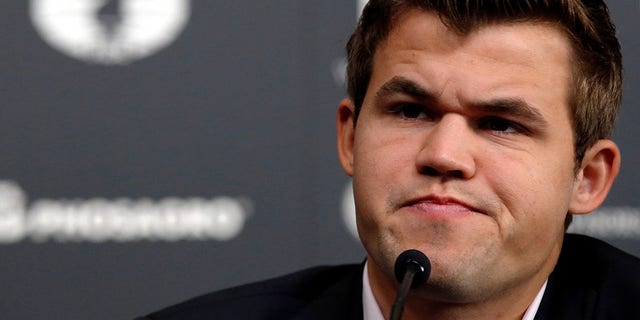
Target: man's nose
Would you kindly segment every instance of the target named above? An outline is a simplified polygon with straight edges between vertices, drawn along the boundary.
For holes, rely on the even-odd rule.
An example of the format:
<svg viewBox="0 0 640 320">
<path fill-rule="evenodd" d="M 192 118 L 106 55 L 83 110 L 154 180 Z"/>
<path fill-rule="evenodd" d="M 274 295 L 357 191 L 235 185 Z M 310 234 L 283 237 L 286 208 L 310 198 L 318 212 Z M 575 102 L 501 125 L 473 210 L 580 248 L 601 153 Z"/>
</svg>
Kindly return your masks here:
<svg viewBox="0 0 640 320">
<path fill-rule="evenodd" d="M 464 179 L 469 179 L 475 174 L 476 168 L 476 160 L 474 156 L 474 132 L 464 117 L 456 114 L 445 114 L 429 131 L 416 158 L 416 166 L 418 171 L 422 174 L 433 176 L 439 176 Z"/>
</svg>

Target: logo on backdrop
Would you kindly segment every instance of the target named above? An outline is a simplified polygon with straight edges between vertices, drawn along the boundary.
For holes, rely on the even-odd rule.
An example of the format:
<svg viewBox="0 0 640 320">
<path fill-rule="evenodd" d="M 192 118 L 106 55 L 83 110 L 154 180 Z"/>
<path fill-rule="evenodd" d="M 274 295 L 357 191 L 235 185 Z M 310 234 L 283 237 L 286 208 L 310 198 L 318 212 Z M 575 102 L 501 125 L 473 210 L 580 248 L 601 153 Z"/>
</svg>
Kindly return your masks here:
<svg viewBox="0 0 640 320">
<path fill-rule="evenodd" d="M 248 199 L 227 197 L 203 198 L 189 198 L 185 199 L 170 197 L 158 200 L 121 198 L 112 200 L 98 198 L 82 200 L 78 199 L 39 199 L 34 201 L 28 207 L 27 196 L 17 183 L 6 180 L 0 180 L 0 244 L 15 243 L 29 238 L 34 241 L 41 242 L 50 240 L 64 242 L 96 242 L 115 241 L 120 242 L 145 240 L 160 241 L 199 240 L 229 240 L 239 235 L 252 211 L 252 204 Z"/>
<path fill-rule="evenodd" d="M 346 74 L 347 62 L 346 58 L 342 57 L 334 60 L 331 67 L 331 72 L 335 83 L 339 86 L 344 86 L 346 82 Z M 364 7 L 368 2 L 368 0 L 357 0 L 357 9 L 356 16 L 358 20 Z"/>
<path fill-rule="evenodd" d="M 343 192 L 341 206 L 342 215 L 343 221 L 347 229 L 352 236 L 358 239 L 355 204 L 353 192 L 353 185 L 350 180 L 346 185 Z"/>
<path fill-rule="evenodd" d="M 126 64 L 149 56 L 163 49 L 175 41 L 188 22 L 190 14 L 190 0 L 31 0 L 30 15 L 34 27 L 47 44 L 66 55 L 86 62 L 107 65 L 117 65 Z"/>
<path fill-rule="evenodd" d="M 358 0 L 357 3 L 357 10 L 358 18 L 361 13 L 364 7 L 368 2 L 368 0 Z"/>
</svg>

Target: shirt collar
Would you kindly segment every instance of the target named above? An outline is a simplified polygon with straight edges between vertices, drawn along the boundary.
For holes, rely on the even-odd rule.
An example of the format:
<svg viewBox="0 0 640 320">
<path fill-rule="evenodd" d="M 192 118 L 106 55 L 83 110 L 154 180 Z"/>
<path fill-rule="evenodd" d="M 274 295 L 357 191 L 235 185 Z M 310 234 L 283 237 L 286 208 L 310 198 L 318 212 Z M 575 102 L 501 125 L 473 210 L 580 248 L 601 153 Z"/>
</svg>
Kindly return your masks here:
<svg viewBox="0 0 640 320">
<path fill-rule="evenodd" d="M 363 289 L 362 293 L 363 309 L 363 320 L 383 320 L 385 319 L 373 294 L 369 279 L 368 272 L 368 260 L 365 264 L 363 274 Z"/>
<path fill-rule="evenodd" d="M 363 311 L 363 320 L 383 320 L 385 319 L 373 294 L 368 275 L 368 260 L 365 264 L 363 274 L 363 287 L 362 291 Z M 543 285 L 534 299 L 527 309 L 522 320 L 533 320 L 538 310 L 547 285 L 548 279 Z"/>
</svg>

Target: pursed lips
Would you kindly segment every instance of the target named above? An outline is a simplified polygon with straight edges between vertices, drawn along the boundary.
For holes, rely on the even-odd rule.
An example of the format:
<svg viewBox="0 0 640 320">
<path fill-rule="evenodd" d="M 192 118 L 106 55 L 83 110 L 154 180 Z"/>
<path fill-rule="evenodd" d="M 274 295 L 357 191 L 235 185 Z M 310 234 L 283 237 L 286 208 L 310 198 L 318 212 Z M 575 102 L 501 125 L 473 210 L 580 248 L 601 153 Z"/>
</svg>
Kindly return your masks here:
<svg viewBox="0 0 640 320">
<path fill-rule="evenodd" d="M 454 216 L 473 214 L 477 214 L 478 213 L 483 214 L 483 212 L 472 206 L 464 202 L 453 197 L 438 196 L 430 195 L 431 196 L 417 198 L 407 201 L 401 208 L 409 208 L 417 211 L 420 213 L 431 215 Z"/>
</svg>

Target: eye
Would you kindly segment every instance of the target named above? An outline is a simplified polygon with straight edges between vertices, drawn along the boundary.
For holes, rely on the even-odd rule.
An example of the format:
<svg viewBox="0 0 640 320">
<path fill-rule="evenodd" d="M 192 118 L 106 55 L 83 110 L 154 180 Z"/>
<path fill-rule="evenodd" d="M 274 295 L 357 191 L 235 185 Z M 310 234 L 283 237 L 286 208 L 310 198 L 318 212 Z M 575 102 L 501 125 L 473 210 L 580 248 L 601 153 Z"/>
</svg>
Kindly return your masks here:
<svg viewBox="0 0 640 320">
<path fill-rule="evenodd" d="M 481 120 L 479 124 L 480 128 L 496 132 L 508 134 L 522 132 L 527 131 L 524 127 L 512 121 L 497 117 L 488 117 Z"/>
<path fill-rule="evenodd" d="M 392 108 L 391 112 L 400 116 L 406 119 L 424 119 L 429 117 L 424 107 L 420 105 L 416 104 L 398 104 Z"/>
</svg>

